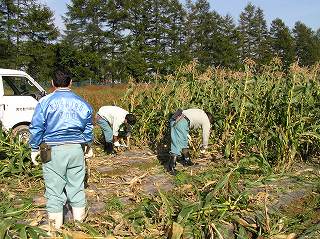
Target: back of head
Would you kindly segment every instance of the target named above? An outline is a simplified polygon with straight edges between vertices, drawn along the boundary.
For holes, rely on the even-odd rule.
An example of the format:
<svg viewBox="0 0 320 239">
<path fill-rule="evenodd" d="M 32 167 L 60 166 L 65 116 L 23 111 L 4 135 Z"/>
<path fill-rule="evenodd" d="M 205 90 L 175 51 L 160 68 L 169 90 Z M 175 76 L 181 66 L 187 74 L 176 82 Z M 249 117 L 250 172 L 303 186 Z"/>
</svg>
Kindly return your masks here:
<svg viewBox="0 0 320 239">
<path fill-rule="evenodd" d="M 126 119 L 128 124 L 130 125 L 134 125 L 136 122 L 136 117 L 132 114 L 130 113 L 126 115 L 125 119 Z"/>
<path fill-rule="evenodd" d="M 211 113 L 209 112 L 205 112 L 209 119 L 210 124 L 212 125 L 214 121 L 214 119 Z"/>
<path fill-rule="evenodd" d="M 56 87 L 68 87 L 70 85 L 71 79 L 70 75 L 67 72 L 60 69 L 56 71 L 55 74 L 53 81 L 53 85 Z"/>
</svg>

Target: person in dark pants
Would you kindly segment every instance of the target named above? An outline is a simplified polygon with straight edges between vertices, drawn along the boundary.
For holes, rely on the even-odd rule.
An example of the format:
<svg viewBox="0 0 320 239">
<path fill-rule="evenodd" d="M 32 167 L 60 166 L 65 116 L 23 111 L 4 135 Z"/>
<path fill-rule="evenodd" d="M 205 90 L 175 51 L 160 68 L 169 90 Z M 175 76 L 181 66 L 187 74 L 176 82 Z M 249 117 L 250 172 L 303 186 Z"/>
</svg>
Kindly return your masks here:
<svg viewBox="0 0 320 239">
<path fill-rule="evenodd" d="M 204 110 L 192 108 L 194 109 L 180 110 L 182 109 L 178 109 L 170 119 L 171 141 L 170 156 L 169 165 L 168 169 L 171 174 L 176 174 L 176 170 L 175 170 L 177 158 L 182 158 L 182 164 L 185 166 L 189 166 L 193 165 L 193 164 L 190 158 L 190 154 L 188 144 L 189 131 L 192 128 L 196 129 L 200 127 L 202 128 L 202 143 L 201 152 L 204 153 L 207 148 L 210 135 L 210 131 L 212 119 L 212 115 L 203 111 Z"/>
<path fill-rule="evenodd" d="M 130 142 L 130 138 L 132 127 L 136 122 L 136 117 L 132 114 L 125 110 L 117 106 L 102 106 L 98 111 L 96 117 L 96 121 L 102 130 L 104 135 L 105 141 L 105 150 L 109 153 L 113 153 L 113 146 L 118 147 L 124 146 L 125 147 L 129 147 Z M 126 139 L 126 144 L 122 145 L 119 141 L 120 137 Z"/>
<path fill-rule="evenodd" d="M 70 88 L 72 83 L 70 76 L 63 71 L 58 70 L 55 74 L 52 84 L 54 88 L 54 92 L 40 99 L 35 109 L 29 129 L 31 135 L 29 141 L 32 150 L 31 155 L 32 162 L 36 163 L 36 158 L 40 153 L 39 148 L 45 152 L 46 160 L 42 158 L 43 164 L 43 175 L 45 183 L 45 195 L 47 199 L 46 206 L 49 220 L 53 221 L 55 229 L 59 229 L 63 223 L 63 207 L 67 201 L 71 206 L 74 220 L 82 221 L 85 216 L 86 199 L 84 189 L 85 169 L 85 165 L 83 145 L 90 145 L 93 139 L 93 128 L 92 119 L 93 109 L 84 99 L 72 92 Z"/>
</svg>

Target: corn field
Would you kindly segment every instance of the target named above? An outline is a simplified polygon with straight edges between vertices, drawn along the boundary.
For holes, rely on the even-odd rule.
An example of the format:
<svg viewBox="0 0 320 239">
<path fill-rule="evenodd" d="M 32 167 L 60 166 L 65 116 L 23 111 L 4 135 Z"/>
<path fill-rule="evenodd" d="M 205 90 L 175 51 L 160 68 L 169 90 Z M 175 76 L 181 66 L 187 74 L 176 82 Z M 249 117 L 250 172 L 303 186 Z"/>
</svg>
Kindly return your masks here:
<svg viewBox="0 0 320 239">
<path fill-rule="evenodd" d="M 320 190 L 319 174 L 295 174 L 290 171 L 295 162 L 302 160 L 306 161 L 316 158 L 319 150 L 320 89 L 319 64 L 307 69 L 294 64 L 287 73 L 283 71 L 281 62 L 276 57 L 271 63 L 257 70 L 254 62 L 248 60 L 243 71 L 235 72 L 220 68 L 201 70 L 196 61 L 181 67 L 172 75 L 156 75 L 153 84 L 136 84 L 132 78 L 129 84 L 128 89 L 121 100 L 121 91 L 115 92 L 119 101 L 111 97 L 113 102 L 134 113 L 137 117 L 138 121 L 132 134 L 135 146 L 143 148 L 148 146 L 158 153 L 167 152 L 170 142 L 168 125 L 171 114 L 179 108 L 185 109 L 196 107 L 211 113 L 214 117 L 209 149 L 210 155 L 221 154 L 224 158 L 219 162 L 208 163 L 204 171 L 182 170 L 173 178 L 175 187 L 173 191 L 165 192 L 159 189 L 155 195 L 144 196 L 138 191 L 132 192 L 137 200 L 129 205 L 125 205 L 116 197 L 106 201 L 105 210 L 99 215 L 89 215 L 85 223 L 77 224 L 69 223 L 64 226 L 64 230 L 85 232 L 93 237 L 113 235 L 108 238 L 166 238 L 179 239 L 208 238 L 212 239 L 243 238 L 296 238 L 293 232 L 299 232 L 302 237 L 320 232 L 319 222 Z M 0 190 L 0 238 L 39 238 L 46 235 L 46 231 L 37 227 L 32 217 L 34 211 L 39 210 L 30 199 L 31 194 L 43 190 L 41 168 L 31 165 L 29 146 L 11 137 L 10 133 L 0 131 L 0 185 L 9 190 Z M 283 177 L 306 181 L 314 188 L 300 203 L 304 209 L 303 213 L 292 213 L 289 209 L 279 212 L 277 206 L 273 205 L 270 194 L 284 189 L 288 184 L 267 184 L 271 182 L 280 182 Z M 89 92 L 78 89 L 93 106 L 95 111 L 109 99 L 96 96 L 98 89 L 94 87 L 93 96 Z M 193 141 L 192 146 L 194 159 L 199 156 L 198 151 L 201 141 L 200 132 L 192 132 Z M 91 168 L 92 181 L 99 181 L 103 176 Z M 96 143 L 100 133 L 95 131 Z M 103 155 L 98 161 L 106 160 Z M 65 235 L 61 233 L 63 238 L 72 238 Z M 116 179 L 123 176 L 109 176 Z"/>
<path fill-rule="evenodd" d="M 249 60 L 246 63 L 244 71 L 236 72 L 218 68 L 214 69 L 210 68 L 204 71 L 199 71 L 196 62 L 180 68 L 174 75 L 156 76 L 155 84 L 145 85 L 131 83 L 130 88 L 127 93 L 124 105 L 129 105 L 130 109 L 137 115 L 139 120 L 134 135 L 137 142 L 142 145 L 146 144 L 155 145 L 159 148 L 163 148 L 164 144 L 168 143 L 168 121 L 171 113 L 180 108 L 184 109 L 196 107 L 212 113 L 214 121 L 211 138 L 211 143 L 215 148 L 223 153 L 225 157 L 236 161 L 245 156 L 255 156 L 263 162 L 274 166 L 278 169 L 287 169 L 295 159 L 307 159 L 314 156 L 319 148 L 319 122 L 320 110 L 318 106 L 320 97 L 320 90 L 319 65 L 309 68 L 301 68 L 295 63 L 288 72 L 283 72 L 281 61 L 275 58 L 271 63 L 258 72 L 255 68 L 255 63 Z"/>
</svg>

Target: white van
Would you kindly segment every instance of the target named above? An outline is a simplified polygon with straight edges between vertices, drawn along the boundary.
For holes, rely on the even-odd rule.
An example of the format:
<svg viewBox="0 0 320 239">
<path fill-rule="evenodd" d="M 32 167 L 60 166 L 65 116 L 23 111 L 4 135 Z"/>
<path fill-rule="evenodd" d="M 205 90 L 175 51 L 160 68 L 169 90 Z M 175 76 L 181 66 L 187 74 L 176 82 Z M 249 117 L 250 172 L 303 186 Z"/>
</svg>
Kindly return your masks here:
<svg viewBox="0 0 320 239">
<path fill-rule="evenodd" d="M 26 73 L 22 71 L 7 69 L 0 69 L 0 121 L 2 125 L 2 128 L 6 131 L 11 129 L 14 136 L 18 136 L 20 140 L 27 140 L 30 135 L 28 128 L 32 118 L 35 107 L 37 104 L 39 99 L 45 95 L 46 95 L 46 91 L 31 77 Z"/>
</svg>

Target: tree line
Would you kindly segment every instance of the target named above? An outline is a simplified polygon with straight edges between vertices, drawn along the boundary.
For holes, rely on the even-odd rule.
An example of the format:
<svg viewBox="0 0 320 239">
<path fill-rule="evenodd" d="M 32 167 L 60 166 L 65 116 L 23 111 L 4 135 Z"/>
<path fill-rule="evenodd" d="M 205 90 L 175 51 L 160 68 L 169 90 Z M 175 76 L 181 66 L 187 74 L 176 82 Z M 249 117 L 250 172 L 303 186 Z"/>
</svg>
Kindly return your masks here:
<svg viewBox="0 0 320 239">
<path fill-rule="evenodd" d="M 184 5 L 178 0 L 71 0 L 67 7 L 67 11 L 63 18 L 66 28 L 61 33 L 54 23 L 54 15 L 51 9 L 37 0 L 0 0 L 0 68 L 23 69 L 40 81 L 50 79 L 55 68 L 61 66 L 70 71 L 75 79 L 79 81 L 90 80 L 100 82 L 124 81 L 130 76 L 139 81 L 144 81 L 156 74 L 169 74 L 175 71 L 178 67 L 196 59 L 201 67 L 225 67 L 235 69 L 241 69 L 245 59 L 249 58 L 255 61 L 259 66 L 266 64 L 275 56 L 279 57 L 282 61 L 284 69 L 288 68 L 293 62 L 298 61 L 301 66 L 309 66 L 320 60 L 320 29 L 315 31 L 298 20 L 291 30 L 280 18 L 274 19 L 268 27 L 262 9 L 250 3 L 245 7 L 236 22 L 230 15 L 221 16 L 212 8 L 207 0 L 186 1 Z"/>
</svg>

